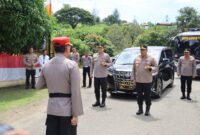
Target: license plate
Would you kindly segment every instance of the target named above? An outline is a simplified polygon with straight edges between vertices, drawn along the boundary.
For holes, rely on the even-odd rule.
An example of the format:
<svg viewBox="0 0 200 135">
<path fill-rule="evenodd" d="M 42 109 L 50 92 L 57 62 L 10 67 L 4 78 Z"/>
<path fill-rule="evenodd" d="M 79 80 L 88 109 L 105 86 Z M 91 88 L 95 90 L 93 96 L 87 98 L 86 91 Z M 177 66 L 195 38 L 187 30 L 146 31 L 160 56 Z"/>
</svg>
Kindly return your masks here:
<svg viewBox="0 0 200 135">
<path fill-rule="evenodd" d="M 119 85 L 120 90 L 121 89 L 128 90 L 133 90 L 134 86 L 133 88 L 133 83 L 129 81 L 125 81 L 127 82 L 121 82 Z"/>
</svg>

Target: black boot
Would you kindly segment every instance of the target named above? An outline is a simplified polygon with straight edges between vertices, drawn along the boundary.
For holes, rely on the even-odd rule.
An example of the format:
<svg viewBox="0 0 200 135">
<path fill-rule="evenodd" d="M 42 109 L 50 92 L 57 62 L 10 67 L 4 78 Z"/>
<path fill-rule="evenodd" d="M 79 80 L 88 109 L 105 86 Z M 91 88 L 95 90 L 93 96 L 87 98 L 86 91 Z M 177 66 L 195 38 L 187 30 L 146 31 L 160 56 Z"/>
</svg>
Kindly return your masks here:
<svg viewBox="0 0 200 135">
<path fill-rule="evenodd" d="M 91 106 L 95 107 L 100 106 L 100 102 L 98 101 L 97 101 Z"/>
<path fill-rule="evenodd" d="M 148 106 L 150 105 L 146 106 L 145 116 L 149 116 L 150 114 L 149 110 L 150 112 L 150 106 Z"/>
<path fill-rule="evenodd" d="M 143 114 L 143 105 L 138 105 L 139 109 L 136 113 L 136 115 L 140 115 Z"/>
<path fill-rule="evenodd" d="M 100 107 L 105 107 L 105 97 L 104 99 L 103 97 L 102 102 L 100 105 Z"/>
<path fill-rule="evenodd" d="M 182 92 L 182 95 L 180 99 L 185 99 L 186 97 L 185 96 L 185 92 Z"/>
<path fill-rule="evenodd" d="M 95 95 L 96 97 L 96 102 L 91 106 L 95 107 L 100 106 L 100 96 Z"/>
<path fill-rule="evenodd" d="M 190 95 L 190 93 L 187 93 L 187 99 L 190 100 L 191 100 Z"/>
</svg>

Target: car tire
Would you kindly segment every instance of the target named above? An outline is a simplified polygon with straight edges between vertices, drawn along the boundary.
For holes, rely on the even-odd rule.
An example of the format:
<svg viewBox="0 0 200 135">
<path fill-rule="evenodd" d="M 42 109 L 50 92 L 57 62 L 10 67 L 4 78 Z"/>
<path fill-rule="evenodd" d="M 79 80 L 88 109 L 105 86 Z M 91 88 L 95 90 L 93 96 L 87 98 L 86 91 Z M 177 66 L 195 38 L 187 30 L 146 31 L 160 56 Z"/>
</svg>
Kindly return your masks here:
<svg viewBox="0 0 200 135">
<path fill-rule="evenodd" d="M 155 86 L 156 92 L 156 97 L 159 98 L 162 96 L 163 86 L 162 79 L 161 78 L 157 78 L 157 81 Z"/>
</svg>

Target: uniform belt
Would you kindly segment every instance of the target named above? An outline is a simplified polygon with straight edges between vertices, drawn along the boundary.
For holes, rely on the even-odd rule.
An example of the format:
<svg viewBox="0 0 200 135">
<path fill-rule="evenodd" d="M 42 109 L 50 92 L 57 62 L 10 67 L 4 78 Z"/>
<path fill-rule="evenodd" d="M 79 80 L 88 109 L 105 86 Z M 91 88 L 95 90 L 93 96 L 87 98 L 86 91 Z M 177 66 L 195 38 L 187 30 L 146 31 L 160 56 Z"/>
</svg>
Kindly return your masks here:
<svg viewBox="0 0 200 135">
<path fill-rule="evenodd" d="M 71 94 L 59 93 L 49 93 L 49 97 L 51 98 L 60 97 L 71 97 Z"/>
</svg>

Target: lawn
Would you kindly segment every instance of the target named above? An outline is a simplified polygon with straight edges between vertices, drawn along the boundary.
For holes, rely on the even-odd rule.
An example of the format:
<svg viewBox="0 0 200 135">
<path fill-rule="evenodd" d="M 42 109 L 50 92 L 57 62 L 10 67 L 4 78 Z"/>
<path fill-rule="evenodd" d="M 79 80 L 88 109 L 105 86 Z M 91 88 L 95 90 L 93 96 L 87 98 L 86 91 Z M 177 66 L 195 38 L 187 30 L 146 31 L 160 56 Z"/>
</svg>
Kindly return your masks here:
<svg viewBox="0 0 200 135">
<path fill-rule="evenodd" d="M 15 108 L 19 107 L 24 106 L 35 101 L 37 101 L 48 97 L 47 90 L 32 90 L 34 89 L 25 90 L 24 86 L 15 86 L 17 87 L 1 88 L 0 89 L 0 112 L 9 110 Z"/>
</svg>

